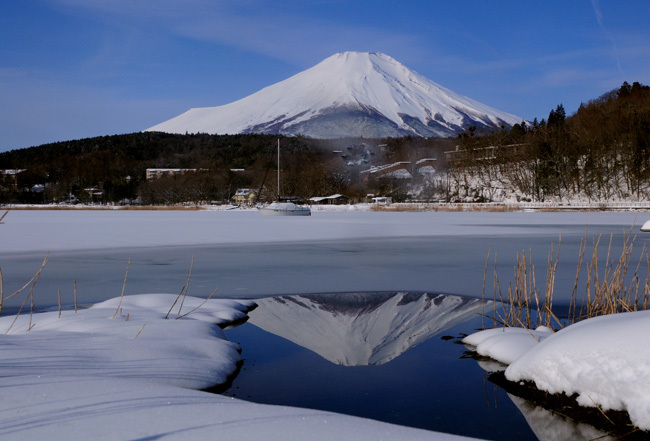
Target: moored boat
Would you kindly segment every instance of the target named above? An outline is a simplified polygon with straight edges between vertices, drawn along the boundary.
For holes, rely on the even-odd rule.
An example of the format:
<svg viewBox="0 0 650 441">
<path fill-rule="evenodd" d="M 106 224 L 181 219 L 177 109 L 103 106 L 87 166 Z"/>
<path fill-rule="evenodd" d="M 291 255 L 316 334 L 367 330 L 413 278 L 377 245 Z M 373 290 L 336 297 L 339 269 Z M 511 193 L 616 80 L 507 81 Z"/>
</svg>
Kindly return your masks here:
<svg viewBox="0 0 650 441">
<path fill-rule="evenodd" d="M 311 216 L 311 210 L 308 206 L 298 205 L 293 202 L 287 201 L 282 201 L 280 194 L 280 141 L 278 138 L 277 153 L 278 158 L 277 161 L 277 177 L 278 199 L 273 203 L 263 206 L 258 207 L 258 211 L 263 215 L 270 216 Z"/>
</svg>

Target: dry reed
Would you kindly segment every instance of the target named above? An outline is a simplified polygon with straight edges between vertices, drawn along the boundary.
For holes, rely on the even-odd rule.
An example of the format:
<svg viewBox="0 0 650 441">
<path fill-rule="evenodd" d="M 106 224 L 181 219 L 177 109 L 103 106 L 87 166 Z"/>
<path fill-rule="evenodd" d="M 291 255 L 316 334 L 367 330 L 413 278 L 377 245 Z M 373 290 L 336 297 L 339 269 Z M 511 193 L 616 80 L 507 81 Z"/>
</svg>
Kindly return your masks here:
<svg viewBox="0 0 650 441">
<path fill-rule="evenodd" d="M 394 203 L 389 205 L 383 205 L 373 204 L 370 208 L 371 211 L 389 212 L 426 212 L 430 211 L 451 212 L 507 212 L 520 211 L 520 208 L 514 205 L 509 205 L 497 203 Z"/>
<path fill-rule="evenodd" d="M 116 310 L 112 318 L 113 320 L 117 315 L 118 313 L 121 308 L 121 306 L 124 295 L 127 279 L 130 266 L 131 262 L 130 258 L 127 263 L 127 266 L 123 282 L 122 290 L 121 292 L 120 299 L 117 306 Z"/>
<path fill-rule="evenodd" d="M 4 301 L 8 300 L 17 295 L 31 285 L 30 289 L 19 309 L 14 319 L 5 333 L 6 335 L 12 329 L 23 309 L 27 301 L 30 300 L 30 317 L 28 326 L 28 330 L 32 330 L 32 320 L 34 308 L 34 288 L 41 274 L 49 260 L 49 251 L 48 251 L 39 269 L 29 281 L 19 289 L 5 298 L 3 291 L 2 296 L 2 302 L 0 302 L 0 312 Z"/>
<path fill-rule="evenodd" d="M 535 267 L 532 260 L 532 252 L 517 254 L 514 270 L 514 280 L 508 286 L 507 295 L 503 295 L 496 267 L 496 253 L 494 257 L 494 293 L 495 307 L 492 319 L 495 325 L 523 327 L 529 329 L 542 325 L 554 329 L 592 317 L 609 314 L 642 310 L 646 310 L 650 299 L 650 256 L 644 244 L 637 264 L 632 268 L 633 250 L 636 237 L 631 229 L 624 231 L 621 254 L 617 257 L 612 257 L 613 234 L 610 238 L 606 256 L 604 269 L 600 266 L 599 251 L 601 236 L 594 240 L 591 259 L 585 265 L 584 261 L 588 238 L 586 233 L 580 244 L 575 280 L 569 303 L 569 313 L 564 321 L 559 319 L 553 311 L 553 301 L 555 281 L 561 245 L 561 237 L 556 252 L 552 243 L 548 256 L 545 288 L 543 292 L 536 286 Z M 579 299 L 579 282 L 581 270 L 586 265 L 586 283 L 583 297 Z M 645 281 L 641 281 L 641 269 L 645 262 Z"/>
<path fill-rule="evenodd" d="M 194 256 L 192 256 L 189 272 L 187 281 L 185 287 L 186 288 L 182 298 L 181 303 L 179 307 L 178 314 L 180 316 L 184 302 L 188 292 L 189 292 L 189 287 L 193 268 L 194 262 Z"/>
<path fill-rule="evenodd" d="M 138 339 L 137 338 L 140 334 L 146 325 L 146 323 L 144 323 L 136 335 L 135 335 L 134 339 Z"/>
<path fill-rule="evenodd" d="M 171 313 L 174 307 L 177 303 L 179 299 L 183 296 L 183 302 L 185 297 L 184 292 L 186 294 L 190 282 L 193 266 L 194 261 L 194 257 L 193 255 L 192 259 L 189 272 L 187 281 L 185 286 L 182 287 L 181 290 L 175 299 L 167 313 L 165 317 L 167 319 Z M 181 311 L 182 306 L 182 302 L 181 304 L 181 308 L 179 308 L 179 316 Z"/>
</svg>

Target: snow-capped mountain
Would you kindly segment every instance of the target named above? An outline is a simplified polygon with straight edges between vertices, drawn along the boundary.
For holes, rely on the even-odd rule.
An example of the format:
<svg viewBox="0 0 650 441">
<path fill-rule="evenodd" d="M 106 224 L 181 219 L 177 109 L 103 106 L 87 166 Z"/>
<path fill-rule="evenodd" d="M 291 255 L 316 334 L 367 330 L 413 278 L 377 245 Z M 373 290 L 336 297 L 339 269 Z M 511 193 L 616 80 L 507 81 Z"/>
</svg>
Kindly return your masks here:
<svg viewBox="0 0 650 441">
<path fill-rule="evenodd" d="M 178 116 L 145 130 L 175 133 L 205 133 L 216 134 L 261 133 L 305 136 L 315 138 L 361 137 L 376 138 L 409 136 L 438 137 L 453 136 L 471 126 L 490 129 L 522 123 L 522 118 L 497 110 L 451 91 L 415 72 L 385 54 L 361 52 L 344 52 L 332 56 L 311 68 L 235 102 L 217 107 L 193 108 Z"/>
<path fill-rule="evenodd" d="M 341 294 L 284 296 L 255 300 L 259 307 L 249 314 L 249 323 L 289 340 L 314 352 L 333 363 L 347 366 L 380 365 L 390 361 L 414 346 L 449 328 L 481 313 L 483 307 L 481 299 L 471 299 L 457 296 L 414 293 L 345 293 Z"/>
</svg>

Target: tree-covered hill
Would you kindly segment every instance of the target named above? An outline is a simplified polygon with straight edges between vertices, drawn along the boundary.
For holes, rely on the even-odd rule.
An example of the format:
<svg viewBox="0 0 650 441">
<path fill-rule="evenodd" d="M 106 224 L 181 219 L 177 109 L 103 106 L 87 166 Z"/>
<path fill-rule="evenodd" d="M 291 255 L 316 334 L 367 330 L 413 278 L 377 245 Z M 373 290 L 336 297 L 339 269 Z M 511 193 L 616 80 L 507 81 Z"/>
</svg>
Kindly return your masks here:
<svg viewBox="0 0 650 441">
<path fill-rule="evenodd" d="M 0 170 L 26 169 L 28 173 L 21 173 L 18 185 L 13 185 L 5 175 L 0 185 L 0 202 L 60 202 L 72 198 L 82 201 L 116 202 L 140 198 L 143 203 L 169 203 L 228 200 L 239 187 L 261 188 L 262 183 L 270 195 L 275 194 L 276 147 L 278 136 L 253 134 L 239 135 L 211 135 L 203 134 L 181 135 L 153 132 L 107 136 L 60 142 L 29 148 L 0 153 Z M 360 169 L 385 162 L 439 154 L 450 145 L 450 140 L 414 138 L 395 138 L 383 140 L 350 139 L 330 140 L 317 140 L 298 137 L 282 138 L 282 193 L 305 197 L 338 193 L 343 193 L 354 198 L 365 196 L 365 187 L 358 185 Z M 145 171 L 151 168 L 192 169 L 197 172 L 146 181 Z M 372 161 L 356 164 L 347 163 L 342 152 L 357 151 L 360 145 L 372 155 Z"/>
<path fill-rule="evenodd" d="M 523 124 L 485 136 L 474 136 L 470 133 L 460 136 L 461 152 L 453 157 L 455 177 L 466 181 L 470 175 L 475 187 L 493 188 L 500 187 L 507 193 L 532 200 L 568 200 L 580 198 L 596 201 L 619 200 L 646 200 L 650 198 L 650 87 L 635 82 L 631 86 L 626 82 L 619 88 L 581 105 L 575 114 L 567 117 L 564 108 L 561 104 L 550 112 L 547 119 L 536 120 L 530 125 Z"/>
</svg>

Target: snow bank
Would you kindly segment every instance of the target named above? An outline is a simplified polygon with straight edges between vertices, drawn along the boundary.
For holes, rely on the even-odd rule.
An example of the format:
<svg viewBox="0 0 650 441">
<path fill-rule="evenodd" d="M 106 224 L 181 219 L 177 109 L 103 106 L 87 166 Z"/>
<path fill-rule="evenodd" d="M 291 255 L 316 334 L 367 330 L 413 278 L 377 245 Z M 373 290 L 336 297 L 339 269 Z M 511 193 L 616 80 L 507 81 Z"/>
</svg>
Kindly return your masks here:
<svg viewBox="0 0 650 441">
<path fill-rule="evenodd" d="M 238 345 L 226 341 L 220 328 L 215 323 L 225 323 L 246 317 L 245 311 L 254 305 L 249 301 L 209 300 L 196 312 L 177 320 L 178 304 L 168 320 L 164 318 L 176 297 L 175 295 L 125 296 L 118 311 L 119 299 L 113 299 L 78 312 L 63 310 L 60 319 L 56 311 L 29 316 L 23 312 L 14 323 L 15 316 L 0 317 L 0 332 L 5 333 L 1 341 L 3 360 L 0 370 L 0 376 L 41 375 L 69 375 L 132 378 L 147 380 L 154 378 L 156 382 L 193 389 L 201 389 L 223 383 L 235 372 L 240 358 Z M 181 313 L 189 312 L 201 303 L 202 299 L 187 297 Z"/>
<path fill-rule="evenodd" d="M 527 340 L 521 329 L 511 328 L 500 330 L 483 331 L 466 338 L 463 342 L 477 346 L 478 354 L 492 357 L 509 365 L 505 372 L 506 379 L 515 382 L 527 380 L 534 382 L 537 388 L 552 393 L 576 394 L 579 405 L 627 411 L 632 422 L 642 430 L 650 430 L 650 310 L 597 317 L 580 322 L 542 339 L 539 343 L 529 335 Z"/>
<path fill-rule="evenodd" d="M 512 327 L 514 328 L 497 328 L 489 329 L 472 334 L 463 339 L 463 343 L 476 347 L 478 354 L 489 357 L 504 364 L 508 365 L 515 361 L 539 343 L 538 342 L 552 334 L 551 329 L 544 327 L 540 327 L 535 330 L 531 330 Z"/>
<path fill-rule="evenodd" d="M 237 345 L 226 340 L 219 326 L 246 317 L 246 312 L 255 304 L 245 300 L 208 300 L 186 297 L 181 310 L 179 300 L 169 317 L 165 318 L 176 296 L 159 294 L 132 296 L 108 300 L 85 310 L 41 313 L 43 314 L 0 317 L 0 349 L 2 356 L 0 367 L 0 438 L 4 440 L 46 439 L 86 440 L 163 439 L 186 440 L 206 439 L 273 440 L 299 439 L 308 440 L 356 439 L 361 440 L 461 440 L 466 438 L 397 426 L 364 419 L 311 410 L 255 404 L 195 390 L 224 382 L 236 369 L 240 358 Z M 200 305 L 198 310 L 184 315 Z"/>
</svg>

